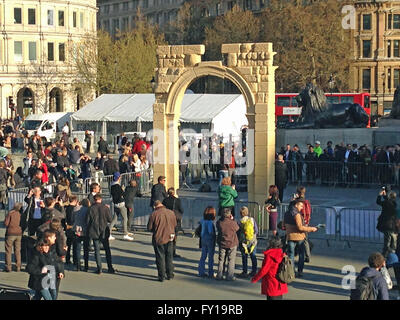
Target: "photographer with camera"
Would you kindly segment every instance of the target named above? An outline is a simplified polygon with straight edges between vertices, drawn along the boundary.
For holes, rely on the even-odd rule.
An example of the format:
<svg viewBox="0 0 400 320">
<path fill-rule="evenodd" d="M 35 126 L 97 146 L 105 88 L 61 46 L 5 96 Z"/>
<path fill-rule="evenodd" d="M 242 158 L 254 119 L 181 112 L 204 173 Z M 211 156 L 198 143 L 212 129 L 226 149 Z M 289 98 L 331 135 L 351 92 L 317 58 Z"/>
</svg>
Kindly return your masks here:
<svg viewBox="0 0 400 320">
<path fill-rule="evenodd" d="M 392 191 L 386 187 L 382 187 L 382 189 L 379 193 L 376 203 L 382 207 L 382 211 L 380 216 L 378 217 L 377 230 L 384 234 L 384 242 L 382 254 L 386 259 L 389 253 L 395 253 L 397 246 L 397 239 L 396 216 L 396 193 Z"/>
</svg>

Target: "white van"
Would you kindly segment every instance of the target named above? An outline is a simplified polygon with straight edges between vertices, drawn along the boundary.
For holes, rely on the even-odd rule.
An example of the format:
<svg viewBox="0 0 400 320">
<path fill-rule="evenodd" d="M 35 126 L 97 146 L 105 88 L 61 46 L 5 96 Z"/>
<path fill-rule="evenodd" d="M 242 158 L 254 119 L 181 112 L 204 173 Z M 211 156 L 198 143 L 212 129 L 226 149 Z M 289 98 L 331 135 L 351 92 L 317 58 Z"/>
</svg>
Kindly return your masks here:
<svg viewBox="0 0 400 320">
<path fill-rule="evenodd" d="M 55 113 L 37 114 L 32 114 L 28 116 L 23 123 L 21 129 L 27 131 L 31 136 L 36 130 L 41 138 L 46 138 L 47 142 L 56 138 L 56 133 L 61 131 L 66 122 L 70 123 L 70 119 L 73 112 L 53 112 Z"/>
</svg>

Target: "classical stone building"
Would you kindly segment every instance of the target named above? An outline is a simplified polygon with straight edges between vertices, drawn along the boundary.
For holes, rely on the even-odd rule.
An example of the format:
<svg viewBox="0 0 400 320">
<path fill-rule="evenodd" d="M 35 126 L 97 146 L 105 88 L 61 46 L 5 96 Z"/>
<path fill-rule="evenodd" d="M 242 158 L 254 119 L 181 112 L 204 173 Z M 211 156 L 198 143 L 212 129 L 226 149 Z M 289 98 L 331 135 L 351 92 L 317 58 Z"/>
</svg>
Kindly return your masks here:
<svg viewBox="0 0 400 320">
<path fill-rule="evenodd" d="M 366 0 L 362 1 L 356 0 L 350 1 L 342 5 L 350 4 L 354 5 L 356 17 L 355 22 L 355 29 L 351 30 L 353 58 L 352 62 L 349 87 L 351 92 L 367 92 L 371 93 L 372 114 L 383 114 L 384 110 L 388 111 L 391 107 L 395 87 L 400 83 L 400 1 L 394 0 Z M 99 14 L 98 18 L 99 26 L 113 34 L 118 29 L 122 30 L 131 27 L 138 8 L 151 22 L 159 24 L 162 29 L 165 24 L 174 20 L 184 0 L 98 0 Z M 196 7 L 203 16 L 216 16 L 224 14 L 236 4 L 245 10 L 251 10 L 256 13 L 261 12 L 268 4 L 268 0 L 190 0 L 196 3 Z"/>
<path fill-rule="evenodd" d="M 107 31 L 111 34 L 115 34 L 116 30 L 126 30 L 133 26 L 133 22 L 138 10 L 152 23 L 158 24 L 162 27 L 176 19 L 178 12 L 185 0 L 98 0 L 97 4 L 99 8 L 98 15 L 98 27 Z M 221 15 L 230 10 L 236 4 L 245 10 L 259 11 L 265 8 L 266 0 L 245 0 L 227 1 L 223 0 L 217 1 L 212 1 L 194 0 L 199 11 L 204 16 L 216 16 Z"/>
<path fill-rule="evenodd" d="M 0 3 L 0 20 L 2 31 L 2 36 L 0 46 L 0 99 L 1 105 L 0 114 L 1 118 L 13 116 L 10 102 L 14 103 L 19 114 L 39 113 L 61 111 L 75 111 L 93 97 L 93 93 L 77 87 L 75 83 L 76 77 L 71 72 L 70 56 L 69 52 L 72 47 L 86 37 L 94 37 L 97 29 L 96 17 L 97 11 L 95 0 L 52 1 L 48 0 L 5 0 Z"/>
<path fill-rule="evenodd" d="M 392 104 L 395 89 L 400 83 L 400 1 L 354 1 L 354 5 L 356 10 L 355 29 L 351 32 L 353 41 L 352 42 L 353 61 L 352 61 L 350 85 L 351 91 L 362 92 L 370 92 L 372 104 L 372 114 L 378 113 L 382 114 L 390 109 Z"/>
</svg>

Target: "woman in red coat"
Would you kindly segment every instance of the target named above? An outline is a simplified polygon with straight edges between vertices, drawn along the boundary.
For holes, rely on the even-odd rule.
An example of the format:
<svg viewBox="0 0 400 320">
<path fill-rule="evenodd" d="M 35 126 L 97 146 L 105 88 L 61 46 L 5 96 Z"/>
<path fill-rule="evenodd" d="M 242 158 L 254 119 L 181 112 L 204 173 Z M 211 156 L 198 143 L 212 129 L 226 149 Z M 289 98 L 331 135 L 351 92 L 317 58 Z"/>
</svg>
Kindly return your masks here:
<svg viewBox="0 0 400 320">
<path fill-rule="evenodd" d="M 287 284 L 279 281 L 276 277 L 279 265 L 283 258 L 285 254 L 283 253 L 281 240 L 278 236 L 274 236 L 269 242 L 269 248 L 264 253 L 264 258 L 261 269 L 258 272 L 251 280 L 252 283 L 255 283 L 262 278 L 261 293 L 267 296 L 267 300 L 282 300 L 284 294 L 288 294 L 288 289 Z"/>
</svg>

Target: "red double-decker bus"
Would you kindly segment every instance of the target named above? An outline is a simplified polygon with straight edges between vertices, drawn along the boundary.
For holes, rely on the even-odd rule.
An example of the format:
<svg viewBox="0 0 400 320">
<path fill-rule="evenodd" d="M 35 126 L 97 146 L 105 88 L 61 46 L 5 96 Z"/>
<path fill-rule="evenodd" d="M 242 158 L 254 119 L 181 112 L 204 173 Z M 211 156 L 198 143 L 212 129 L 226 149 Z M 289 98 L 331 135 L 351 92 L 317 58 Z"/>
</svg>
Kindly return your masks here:
<svg viewBox="0 0 400 320">
<path fill-rule="evenodd" d="M 276 96 L 276 122 L 277 126 L 283 125 L 288 122 L 293 122 L 300 116 L 301 112 L 301 107 L 298 106 L 296 99 L 297 93 L 277 93 Z M 369 93 L 325 93 L 328 103 L 334 103 L 332 104 L 343 103 L 357 103 L 361 105 L 364 109 L 370 118 L 371 112 L 371 101 Z M 370 121 L 369 121 L 367 127 L 370 127 Z"/>
</svg>

